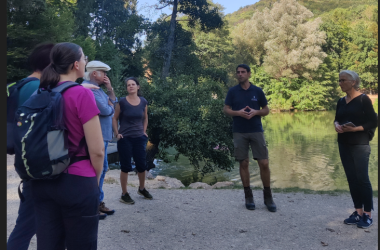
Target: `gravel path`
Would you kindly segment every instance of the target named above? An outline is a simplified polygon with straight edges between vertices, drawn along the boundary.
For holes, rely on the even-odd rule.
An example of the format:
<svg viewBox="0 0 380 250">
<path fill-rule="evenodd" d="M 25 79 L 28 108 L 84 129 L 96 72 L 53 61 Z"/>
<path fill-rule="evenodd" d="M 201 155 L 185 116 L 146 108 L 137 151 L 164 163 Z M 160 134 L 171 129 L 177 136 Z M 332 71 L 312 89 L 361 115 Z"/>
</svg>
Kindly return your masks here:
<svg viewBox="0 0 380 250">
<path fill-rule="evenodd" d="M 251 212 L 245 209 L 243 191 L 234 189 L 212 189 L 208 190 L 198 189 L 150 189 L 154 200 L 146 200 L 137 195 L 137 187 L 128 187 L 131 197 L 137 202 L 133 205 L 127 205 L 118 201 L 121 192 L 118 182 L 111 184 L 105 184 L 104 189 L 106 197 L 105 202 L 108 207 L 116 210 L 115 214 L 99 222 L 98 249 L 110 249 L 114 250 L 123 249 L 222 249 L 378 249 L 378 198 L 374 199 L 375 212 L 373 210 L 374 225 L 367 230 L 360 229 L 355 226 L 344 225 L 342 220 L 353 211 L 351 198 L 347 195 L 332 196 L 297 193 L 275 193 L 274 198 L 279 210 L 275 213 L 268 212 L 263 203 L 262 191 L 253 190 L 257 209 Z M 19 180 L 10 159 L 7 162 L 7 238 L 13 229 L 17 214 L 19 203 L 17 188 Z M 29 249 L 36 249 L 36 237 L 31 242 Z M 118 176 L 117 170 L 113 170 L 108 173 L 109 176 Z"/>
</svg>

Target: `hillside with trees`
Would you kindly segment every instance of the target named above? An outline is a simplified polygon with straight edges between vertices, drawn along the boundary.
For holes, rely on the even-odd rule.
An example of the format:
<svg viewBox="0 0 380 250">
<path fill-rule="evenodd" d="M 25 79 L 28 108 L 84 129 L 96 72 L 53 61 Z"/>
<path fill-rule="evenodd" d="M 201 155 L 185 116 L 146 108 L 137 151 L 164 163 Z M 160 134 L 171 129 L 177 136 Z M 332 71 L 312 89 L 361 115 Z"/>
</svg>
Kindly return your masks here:
<svg viewBox="0 0 380 250">
<path fill-rule="evenodd" d="M 379 1 L 375 0 L 300 0 L 297 2 L 304 6 L 312 12 L 316 17 L 322 14 L 337 8 L 346 8 L 353 7 L 361 5 L 377 5 Z M 261 11 L 265 8 L 272 8 L 273 4 L 279 0 L 261 0 L 254 4 L 245 6 L 240 8 L 239 10 L 225 16 L 231 28 L 238 24 L 252 17 L 253 13 L 257 11 Z"/>
<path fill-rule="evenodd" d="M 294 110 L 333 110 L 342 93 L 337 82 L 340 69 L 348 69 L 357 71 L 362 80 L 361 92 L 378 94 L 378 2 L 373 0 L 278 0 L 262 0 L 253 5 L 247 6 L 230 15 L 222 15 L 223 6 L 206 0 L 188 0 L 180 1 L 158 0 L 154 8 L 171 8 L 171 15 L 163 15 L 153 22 L 137 12 L 137 0 L 7 0 L 7 83 L 24 78 L 31 73 L 27 66 L 27 57 L 36 45 L 43 42 L 74 42 L 81 46 L 90 60 L 100 60 L 111 66 L 111 70 L 107 73 L 118 98 L 127 95 L 124 78 L 134 76 L 140 78 L 143 94 L 149 102 L 149 117 L 147 154 L 148 164 L 152 164 L 156 157 L 169 161 L 167 150 L 173 147 L 178 153 L 173 159 L 178 159 L 179 154 L 187 156 L 195 168 L 205 173 L 219 169 L 229 170 L 233 166 L 231 134 L 231 118 L 224 115 L 222 109 L 228 88 L 237 84 L 235 77 L 235 66 L 241 63 L 249 64 L 252 70 L 251 82 L 263 89 L 271 109 L 283 111 Z"/>
</svg>

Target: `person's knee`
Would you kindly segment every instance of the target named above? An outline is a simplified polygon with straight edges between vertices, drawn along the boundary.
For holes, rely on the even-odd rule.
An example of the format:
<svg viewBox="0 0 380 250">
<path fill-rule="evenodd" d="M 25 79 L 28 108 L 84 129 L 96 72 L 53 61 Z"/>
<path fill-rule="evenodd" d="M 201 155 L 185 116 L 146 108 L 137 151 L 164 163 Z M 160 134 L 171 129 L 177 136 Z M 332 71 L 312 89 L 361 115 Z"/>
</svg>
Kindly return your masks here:
<svg viewBox="0 0 380 250">
<path fill-rule="evenodd" d="M 260 159 L 262 160 L 258 160 L 258 164 L 260 168 L 260 169 L 265 170 L 269 170 L 269 163 L 268 159 Z"/>
<path fill-rule="evenodd" d="M 127 174 L 127 176 L 130 171 L 123 169 L 121 169 L 121 174 Z"/>
<path fill-rule="evenodd" d="M 246 159 L 240 160 L 239 161 L 240 167 L 243 168 L 248 168 L 249 163 L 249 159 L 247 157 Z"/>
</svg>

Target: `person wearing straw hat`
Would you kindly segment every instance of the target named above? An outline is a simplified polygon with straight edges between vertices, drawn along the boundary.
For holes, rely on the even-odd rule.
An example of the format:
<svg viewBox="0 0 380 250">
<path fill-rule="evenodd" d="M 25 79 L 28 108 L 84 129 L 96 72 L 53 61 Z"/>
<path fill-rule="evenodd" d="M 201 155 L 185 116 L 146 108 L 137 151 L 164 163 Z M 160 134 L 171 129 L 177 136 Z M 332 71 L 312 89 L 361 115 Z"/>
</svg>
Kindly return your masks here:
<svg viewBox="0 0 380 250">
<path fill-rule="evenodd" d="M 107 77 L 107 73 L 111 68 L 106 64 L 100 61 L 90 61 L 86 66 L 87 73 L 86 71 L 84 78 L 85 79 L 84 83 L 89 83 L 98 86 L 104 85 L 107 90 L 106 94 L 101 88 L 92 90 L 94 94 L 97 106 L 100 112 L 99 115 L 104 143 L 105 151 L 103 170 L 102 174 L 100 178 L 99 185 L 100 194 L 99 201 L 100 202 L 99 207 L 100 219 L 104 219 L 108 215 L 114 214 L 115 210 L 112 210 L 105 206 L 104 197 L 104 193 L 102 189 L 103 184 L 106 173 L 108 171 L 107 148 L 109 141 L 112 140 L 112 119 L 114 112 L 114 107 L 117 99 L 113 90 L 110 79 Z"/>
</svg>

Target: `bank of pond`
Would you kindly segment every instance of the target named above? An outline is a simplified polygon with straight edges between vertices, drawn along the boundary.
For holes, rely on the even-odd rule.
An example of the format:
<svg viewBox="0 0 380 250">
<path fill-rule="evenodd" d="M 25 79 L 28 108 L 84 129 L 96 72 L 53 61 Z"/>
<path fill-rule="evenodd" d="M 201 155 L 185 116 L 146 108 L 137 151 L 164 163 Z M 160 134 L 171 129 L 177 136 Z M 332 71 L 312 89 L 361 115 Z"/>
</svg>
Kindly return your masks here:
<svg viewBox="0 0 380 250">
<path fill-rule="evenodd" d="M 340 160 L 336 134 L 333 123 L 336 111 L 320 111 L 316 112 L 290 112 L 272 113 L 262 119 L 265 137 L 268 145 L 272 187 L 284 189 L 294 188 L 321 191 L 348 190 L 347 180 Z M 186 186 L 197 181 L 212 184 L 222 181 L 234 181 L 237 185 L 241 184 L 238 162 L 231 172 L 223 171 L 217 171 L 203 176 L 195 171 L 186 157 L 180 156 L 177 162 L 165 163 L 159 159 L 155 161 L 157 167 L 150 171 L 154 176 L 159 175 L 167 176 L 179 179 Z M 371 152 L 369 166 L 369 174 L 373 189 L 378 191 L 378 131 L 376 131 L 375 136 L 371 142 Z M 250 167 L 251 185 L 255 187 L 261 187 L 259 168 L 256 161 L 250 156 Z M 174 159 L 175 150 L 169 148 L 169 153 Z M 111 168 L 118 168 L 118 164 L 111 164 Z"/>
</svg>

